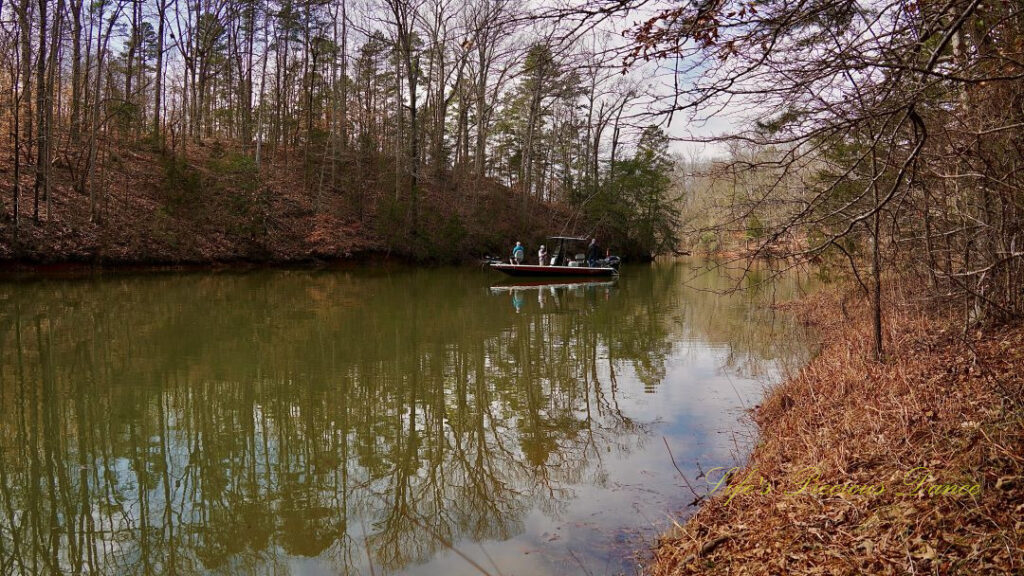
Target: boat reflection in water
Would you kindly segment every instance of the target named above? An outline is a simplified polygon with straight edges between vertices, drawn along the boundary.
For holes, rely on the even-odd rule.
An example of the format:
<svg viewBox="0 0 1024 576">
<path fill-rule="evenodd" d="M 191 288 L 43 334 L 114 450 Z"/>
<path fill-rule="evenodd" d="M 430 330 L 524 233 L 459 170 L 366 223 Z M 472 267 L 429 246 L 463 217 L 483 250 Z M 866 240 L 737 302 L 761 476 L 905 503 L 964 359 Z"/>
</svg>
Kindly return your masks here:
<svg viewBox="0 0 1024 576">
<path fill-rule="evenodd" d="M 499 284 L 490 287 L 490 292 L 495 295 L 502 294 L 507 294 L 511 296 L 513 306 L 517 312 L 522 312 L 527 296 L 535 293 L 538 306 L 541 311 L 562 309 L 567 305 L 566 298 L 573 298 L 577 299 L 591 295 L 601 298 L 605 300 L 609 299 L 616 284 L 616 280 L 580 278 L 571 280 L 555 281 L 538 279 L 531 281 L 526 280 Z"/>
</svg>

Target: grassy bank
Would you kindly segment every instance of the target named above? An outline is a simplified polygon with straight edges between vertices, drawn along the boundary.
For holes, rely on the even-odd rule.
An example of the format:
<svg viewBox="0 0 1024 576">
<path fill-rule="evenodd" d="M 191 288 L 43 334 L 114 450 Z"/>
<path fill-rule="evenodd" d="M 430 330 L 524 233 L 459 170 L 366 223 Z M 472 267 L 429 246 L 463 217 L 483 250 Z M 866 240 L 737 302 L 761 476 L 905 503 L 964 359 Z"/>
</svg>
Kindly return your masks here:
<svg viewBox="0 0 1024 576">
<path fill-rule="evenodd" d="M 886 328 L 888 359 L 882 364 L 871 360 L 870 316 L 866 304 L 825 292 L 789 306 L 821 332 L 822 352 L 799 373 L 773 390 L 754 414 L 762 435 L 745 468 L 708 471 L 692 485 L 708 495 L 700 511 L 659 542 L 651 572 L 657 575 L 698 574 L 1023 574 L 1024 566 L 1024 326 L 1018 324 L 966 331 L 946 314 L 925 308 L 898 294 L 890 294 Z"/>
</svg>

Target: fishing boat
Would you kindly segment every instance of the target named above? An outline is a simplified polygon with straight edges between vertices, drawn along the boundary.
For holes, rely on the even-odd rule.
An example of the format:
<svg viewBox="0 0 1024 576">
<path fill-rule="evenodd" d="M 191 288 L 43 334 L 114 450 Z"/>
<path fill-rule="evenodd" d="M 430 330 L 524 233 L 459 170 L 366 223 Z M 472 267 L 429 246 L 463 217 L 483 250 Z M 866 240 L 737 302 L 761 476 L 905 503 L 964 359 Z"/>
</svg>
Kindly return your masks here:
<svg viewBox="0 0 1024 576">
<path fill-rule="evenodd" d="M 490 263 L 490 268 L 515 277 L 571 277 L 582 278 L 611 277 L 617 275 L 620 259 L 614 255 L 597 261 L 595 266 L 587 266 L 585 252 L 578 249 L 586 246 L 588 238 L 555 236 L 548 239 L 554 248 L 548 264 L 525 264 L 513 262 L 508 263 L 496 261 Z"/>
</svg>

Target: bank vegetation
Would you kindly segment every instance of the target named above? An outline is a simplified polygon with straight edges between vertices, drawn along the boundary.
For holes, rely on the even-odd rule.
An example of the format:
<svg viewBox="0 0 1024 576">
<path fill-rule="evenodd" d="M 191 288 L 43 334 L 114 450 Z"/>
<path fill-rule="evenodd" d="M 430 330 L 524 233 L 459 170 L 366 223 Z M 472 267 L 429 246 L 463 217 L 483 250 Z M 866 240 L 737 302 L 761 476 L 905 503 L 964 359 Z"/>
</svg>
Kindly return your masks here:
<svg viewBox="0 0 1024 576">
<path fill-rule="evenodd" d="M 964 334 L 952 309 L 944 316 L 921 304 L 921 293 L 885 290 L 889 300 L 883 334 L 890 345 L 887 363 L 872 360 L 873 334 L 867 300 L 829 290 L 788 307 L 820 333 L 821 353 L 797 374 L 773 390 L 753 414 L 760 430 L 760 440 L 747 463 L 730 470 L 707 470 L 705 478 L 689 479 L 702 503 L 700 510 L 659 541 L 652 575 L 703 574 L 1012 574 L 1020 571 L 1024 535 L 1020 519 L 1024 509 L 1024 328 L 1017 323 Z"/>
</svg>

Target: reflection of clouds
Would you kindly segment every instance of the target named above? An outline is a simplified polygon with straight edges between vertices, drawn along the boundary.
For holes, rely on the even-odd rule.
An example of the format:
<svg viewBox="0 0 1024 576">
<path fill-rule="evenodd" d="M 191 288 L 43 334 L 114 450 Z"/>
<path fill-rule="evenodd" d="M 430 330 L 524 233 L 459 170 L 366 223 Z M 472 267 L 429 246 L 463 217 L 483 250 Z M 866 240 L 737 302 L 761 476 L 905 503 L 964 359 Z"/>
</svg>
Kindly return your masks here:
<svg viewBox="0 0 1024 576">
<path fill-rule="evenodd" d="M 0 340 L 0 463 L 2 508 L 37 511 L 22 518 L 32 529 L 15 530 L 0 516 L 0 539 L 38 532 L 67 565 L 90 563 L 102 572 L 139 571 L 165 557 L 181 571 L 334 573 L 345 572 L 467 573 L 465 563 L 409 520 L 414 518 L 470 554 L 481 540 L 503 572 L 544 574 L 577 567 L 568 550 L 578 553 L 597 574 L 619 561 L 613 549 L 631 546 L 619 528 L 649 525 L 688 501 L 659 436 L 666 435 L 683 470 L 732 462 L 731 437 L 716 432 L 734 429 L 736 407 L 757 397 L 760 385 L 740 375 L 769 374 L 779 347 L 756 335 L 757 314 L 734 300 L 727 306 L 707 294 L 680 289 L 679 269 L 665 265 L 627 275 L 614 286 L 550 287 L 493 297 L 484 277 L 461 271 L 360 278 L 349 275 L 295 273 L 119 280 L 110 299 L 104 284 L 59 284 L 55 292 L 14 292 L 25 312 L 14 318 L 7 307 L 0 314 L 21 329 L 21 340 Z M 18 413 L 47 415 L 55 425 L 14 426 Z M 72 547 L 67 537 L 89 521 L 101 527 Z M 43 562 L 50 552 L 24 540 L 18 551 Z M 14 350 L 27 365 L 24 377 L 12 372 Z M 0 565 L 9 565 L 10 547 L 2 547 Z M 43 488 L 52 485 L 65 502 Z M 59 525 L 48 523 L 54 509 Z"/>
</svg>

